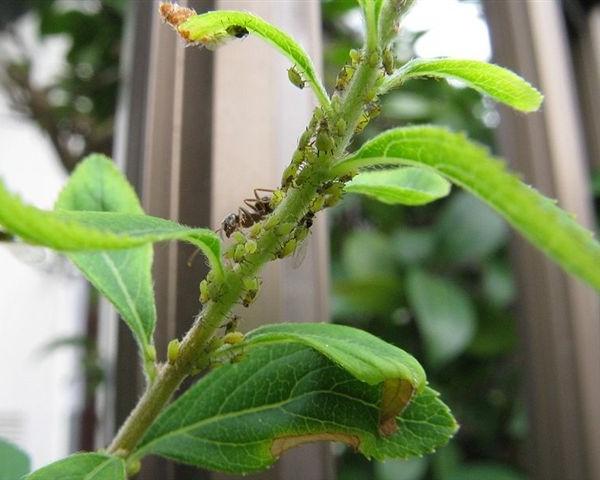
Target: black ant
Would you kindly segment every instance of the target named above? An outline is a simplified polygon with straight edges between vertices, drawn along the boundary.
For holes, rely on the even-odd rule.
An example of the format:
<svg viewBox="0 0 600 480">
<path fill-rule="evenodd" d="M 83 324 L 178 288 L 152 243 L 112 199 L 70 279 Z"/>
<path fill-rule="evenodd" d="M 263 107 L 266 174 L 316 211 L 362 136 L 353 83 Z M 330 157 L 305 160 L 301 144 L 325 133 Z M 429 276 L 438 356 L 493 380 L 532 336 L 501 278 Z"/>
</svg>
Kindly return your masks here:
<svg viewBox="0 0 600 480">
<path fill-rule="evenodd" d="M 226 216 L 221 223 L 221 229 L 228 238 L 236 231 L 242 228 L 248 228 L 260 221 L 267 215 L 273 211 L 271 204 L 271 195 L 260 196 L 258 192 L 264 192 L 273 193 L 273 190 L 265 189 L 254 189 L 254 198 L 244 200 L 244 206 L 239 207 L 237 213 L 232 213 Z"/>
</svg>

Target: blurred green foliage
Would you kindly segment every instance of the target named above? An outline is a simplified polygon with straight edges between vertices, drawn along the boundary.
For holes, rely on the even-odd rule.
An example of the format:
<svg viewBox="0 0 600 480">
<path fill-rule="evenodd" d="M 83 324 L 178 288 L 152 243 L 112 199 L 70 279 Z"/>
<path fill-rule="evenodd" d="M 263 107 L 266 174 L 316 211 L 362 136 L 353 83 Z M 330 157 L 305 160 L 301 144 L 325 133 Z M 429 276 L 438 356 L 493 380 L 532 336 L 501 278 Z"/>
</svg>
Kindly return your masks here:
<svg viewBox="0 0 600 480">
<path fill-rule="evenodd" d="M 349 194 L 331 214 L 332 300 L 334 322 L 359 326 L 415 354 L 425 365 L 432 386 L 440 390 L 456 413 L 461 426 L 458 436 L 450 445 L 430 458 L 402 462 L 370 463 L 340 450 L 338 480 L 356 480 L 370 478 L 377 480 L 524 480 L 520 447 L 527 434 L 527 420 L 521 396 L 521 370 L 516 357 L 517 338 L 512 308 L 516 292 L 507 257 L 508 227 L 497 215 L 477 199 L 457 190 L 449 198 L 424 207 L 413 208 L 390 206 Z M 382 114 L 364 133 L 363 140 L 387 128 L 410 124 L 433 123 L 466 132 L 468 136 L 493 147 L 493 130 L 489 127 L 498 121 L 492 104 L 475 91 L 450 85 L 444 81 L 409 81 L 402 89 L 382 98 Z M 361 44 L 352 18 L 355 1 L 324 1 L 322 5 L 325 30 L 325 72 L 328 89 L 333 87 L 338 69 L 346 62 L 348 50 Z M 423 32 L 404 32 L 396 44 L 396 54 L 404 62 L 414 56 L 413 44 Z"/>
<path fill-rule="evenodd" d="M 3 2 L 0 6 L 0 24 L 6 39 L 12 46 L 12 54 L 0 54 L 1 70 L 0 83 L 9 97 L 12 110 L 30 119 L 47 134 L 65 168 L 70 172 L 79 159 L 92 152 L 111 154 L 114 120 L 119 83 L 119 61 L 126 0 L 104 0 L 100 2 L 84 0 L 63 2 L 54 0 L 24 0 L 17 2 Z M 19 22 L 31 20 L 38 42 L 50 37 L 61 37 L 67 40 L 68 46 L 63 69 L 57 77 L 39 84 L 33 76 L 33 66 L 37 60 L 30 41 L 19 27 Z"/>
</svg>

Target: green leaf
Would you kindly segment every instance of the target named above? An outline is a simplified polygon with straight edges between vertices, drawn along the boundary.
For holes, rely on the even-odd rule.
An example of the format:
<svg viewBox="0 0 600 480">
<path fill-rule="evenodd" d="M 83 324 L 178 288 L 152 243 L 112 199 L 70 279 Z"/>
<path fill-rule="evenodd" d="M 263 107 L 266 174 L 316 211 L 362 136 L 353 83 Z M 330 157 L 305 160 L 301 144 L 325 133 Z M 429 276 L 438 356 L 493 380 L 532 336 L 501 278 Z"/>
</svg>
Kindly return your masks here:
<svg viewBox="0 0 600 480">
<path fill-rule="evenodd" d="M 44 211 L 24 203 L 16 196 L 10 193 L 0 180 L 0 225 L 29 243 L 48 247 L 61 251 L 88 251 L 124 249 L 137 247 L 150 243 L 172 240 L 185 240 L 201 249 L 219 275 L 223 273 L 220 261 L 220 242 L 218 237 L 212 230 L 186 227 L 170 221 L 150 216 L 103 212 Z"/>
<path fill-rule="evenodd" d="M 153 248 L 148 244 L 135 248 L 112 251 L 67 253 L 67 255 L 98 291 L 102 293 L 114 306 L 132 331 L 140 347 L 146 371 L 151 379 L 153 375 L 153 334 L 156 322 L 156 311 L 152 276 Z M 55 206 L 56 210 L 108 212 L 116 212 L 140 215 L 144 214 L 136 193 L 112 161 L 102 155 L 90 155 L 79 164 L 60 194 Z"/>
<path fill-rule="evenodd" d="M 322 106 L 327 106 L 329 102 L 328 94 L 320 81 L 315 68 L 308 54 L 290 35 L 255 15 L 247 12 L 221 10 L 192 16 L 186 21 L 177 27 L 177 30 L 186 41 L 198 43 L 209 48 L 213 48 L 225 40 L 232 38 L 227 29 L 233 27 L 242 27 L 262 38 L 276 48 L 294 64 L 303 77 L 312 88 Z"/>
<path fill-rule="evenodd" d="M 400 264 L 408 266 L 420 264 L 425 262 L 433 256 L 436 246 L 436 237 L 430 228 L 411 228 L 404 226 L 395 231 L 392 238 L 392 245 L 395 258 Z"/>
<path fill-rule="evenodd" d="M 71 456 L 51 464 L 36 471 L 26 478 L 29 480 L 126 480 L 125 466 L 125 462 L 120 458 L 97 453 L 79 453 Z"/>
<path fill-rule="evenodd" d="M 413 206 L 424 205 L 446 196 L 450 193 L 450 184 L 446 179 L 431 171 L 414 167 L 376 171 L 370 171 L 361 173 L 355 177 L 345 187 L 345 192 L 365 195 L 387 204 L 397 204 Z"/>
<path fill-rule="evenodd" d="M 0 480 L 18 480 L 25 476 L 30 470 L 30 461 L 28 455 L 15 445 L 7 441 L 0 438 Z"/>
<path fill-rule="evenodd" d="M 333 288 L 334 302 L 337 303 L 337 314 L 341 316 L 372 315 L 389 315 L 395 309 L 401 305 L 400 297 L 402 289 L 399 280 L 396 276 L 387 275 L 358 278 L 336 279 L 333 283 Z"/>
<path fill-rule="evenodd" d="M 394 257 L 389 239 L 385 235 L 380 232 L 371 230 L 358 230 L 353 232 L 345 239 L 342 250 L 342 258 L 344 269 L 348 276 L 359 279 L 392 276 L 396 273 L 394 262 Z"/>
<path fill-rule="evenodd" d="M 470 263 L 474 264 L 479 263 L 499 249 L 507 240 L 508 229 L 503 219 L 478 199 L 464 192 L 461 192 L 451 198 L 442 211 L 437 225 L 438 243 L 438 254 L 449 263 L 458 264 Z"/>
<path fill-rule="evenodd" d="M 430 361 L 434 367 L 440 367 L 460 354 L 466 349 L 474 336 L 476 323 L 475 311 L 467 294 L 454 284 L 440 277 L 436 277 L 419 270 L 409 272 L 407 279 L 407 295 L 409 303 L 415 313 L 418 326 L 425 346 L 425 350 Z"/>
<path fill-rule="evenodd" d="M 442 128 L 427 126 L 419 126 L 390 130 L 365 143 L 355 154 L 339 163 L 333 168 L 333 173 L 340 176 L 364 167 L 385 164 L 405 164 L 429 167 L 488 203 L 531 242 L 569 272 L 579 277 L 600 291 L 600 246 L 594 239 L 592 233 L 578 224 L 571 215 L 558 208 L 555 203 L 524 183 L 507 171 L 503 163 L 494 157 L 483 147 L 466 139 L 463 135 L 450 132 Z"/>
<path fill-rule="evenodd" d="M 186 463 L 213 470 L 235 473 L 247 473 L 267 469 L 285 450 L 303 443 L 321 440 L 337 441 L 349 444 L 368 457 L 379 459 L 416 457 L 428 453 L 446 443 L 456 430 L 456 424 L 448 409 L 438 398 L 437 393 L 427 388 L 414 398 L 397 419 L 398 430 L 390 436 L 382 435 L 379 430 L 381 387 L 361 382 L 310 347 L 288 343 L 257 346 L 245 354 L 241 362 L 222 366 L 204 377 L 165 410 L 143 438 L 135 457 L 153 453 Z"/>
<path fill-rule="evenodd" d="M 246 336 L 246 345 L 251 348 L 256 345 L 279 343 L 298 343 L 313 348 L 342 368 L 348 371 L 356 378 L 371 385 L 375 385 L 391 379 L 402 379 L 408 381 L 416 391 L 420 391 L 424 388 L 426 381 L 425 373 L 419 363 L 411 355 L 396 347 L 365 331 L 342 325 L 326 323 L 282 323 L 263 326 L 250 332 Z"/>
<path fill-rule="evenodd" d="M 396 72 L 385 80 L 381 88 L 381 94 L 400 86 L 409 79 L 426 77 L 435 78 L 451 78 L 461 80 L 471 87 L 491 97 L 495 100 L 521 111 L 527 112 L 536 111 L 544 100 L 540 92 L 519 76 L 509 70 L 493 64 L 475 60 L 440 58 L 433 59 L 415 59 L 408 62 Z"/>
</svg>

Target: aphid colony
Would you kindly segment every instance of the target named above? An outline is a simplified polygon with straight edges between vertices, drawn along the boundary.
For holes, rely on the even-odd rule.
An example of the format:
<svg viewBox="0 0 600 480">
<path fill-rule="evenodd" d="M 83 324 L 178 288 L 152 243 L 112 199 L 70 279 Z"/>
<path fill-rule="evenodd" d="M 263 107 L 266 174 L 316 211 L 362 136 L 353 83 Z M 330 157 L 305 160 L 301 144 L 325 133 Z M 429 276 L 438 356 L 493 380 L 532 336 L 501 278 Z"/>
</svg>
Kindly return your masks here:
<svg viewBox="0 0 600 480">
<path fill-rule="evenodd" d="M 267 232 L 275 232 L 281 245 L 275 255 L 276 259 L 293 255 L 309 234 L 315 214 L 322 209 L 333 206 L 341 199 L 345 184 L 352 176 L 329 180 L 315 185 L 316 194 L 305 215 L 296 223 L 277 223 L 275 216 L 268 217 L 284 199 L 288 190 L 312 181 L 315 170 L 326 171 L 341 138 L 347 134 L 347 125 L 341 107 L 341 97 L 347 89 L 361 62 L 366 61 L 372 66 L 380 65 L 381 69 L 378 81 L 372 90 L 365 93 L 366 106 L 362 112 L 354 133 L 360 133 L 368 123 L 381 112 L 377 92 L 385 76 L 393 72 L 394 64 L 392 52 L 388 49 L 382 55 L 374 54 L 368 59 L 363 58 L 363 54 L 355 49 L 350 52 L 350 62 L 343 67 L 338 75 L 330 106 L 317 108 L 307 128 L 301 135 L 290 165 L 283 172 L 280 188 L 275 190 L 254 188 L 254 197 L 246 199 L 236 212 L 228 215 L 223 219 L 220 230 L 233 241 L 223 256 L 231 262 L 234 271 L 239 270 L 244 262 L 250 262 L 257 249 L 257 239 Z M 200 302 L 205 303 L 218 298 L 222 290 L 220 282 L 215 282 L 214 273 L 210 272 L 200 285 Z M 243 293 L 241 304 L 247 308 L 255 300 L 260 287 L 260 280 L 257 276 L 243 279 Z M 293 65 L 288 71 L 289 80 L 299 88 L 304 88 L 306 81 Z M 227 31 L 229 35 L 242 37 L 246 34 L 245 29 Z"/>
</svg>

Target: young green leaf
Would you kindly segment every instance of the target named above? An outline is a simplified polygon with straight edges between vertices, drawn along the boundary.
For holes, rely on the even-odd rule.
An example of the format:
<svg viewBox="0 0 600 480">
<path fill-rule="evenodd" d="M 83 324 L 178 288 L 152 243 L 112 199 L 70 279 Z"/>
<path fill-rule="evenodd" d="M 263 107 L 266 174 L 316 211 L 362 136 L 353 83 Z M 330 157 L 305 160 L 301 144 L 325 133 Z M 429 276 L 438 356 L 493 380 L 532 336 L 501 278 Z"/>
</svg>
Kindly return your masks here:
<svg viewBox="0 0 600 480">
<path fill-rule="evenodd" d="M 220 262 L 220 242 L 218 237 L 212 230 L 186 227 L 167 220 L 149 216 L 107 212 L 89 212 L 45 211 L 26 204 L 6 189 L 0 180 L 0 223 L 10 232 L 30 243 L 47 247 L 62 251 L 82 251 L 109 250 L 133 248 L 150 243 L 173 240 L 184 240 L 196 246 L 203 251 L 217 273 L 222 273 L 222 266 Z"/>
<path fill-rule="evenodd" d="M 421 168 L 409 167 L 396 169 L 362 172 L 344 187 L 346 192 L 361 194 L 387 204 L 397 204 L 413 206 L 422 205 L 429 203 L 446 196 L 450 193 L 450 184 L 446 179 L 435 173 Z"/>
<path fill-rule="evenodd" d="M 95 453 L 79 453 L 71 456 L 51 464 L 36 471 L 26 478 L 29 480 L 126 480 L 125 462 L 120 458 L 103 454 Z"/>
<path fill-rule="evenodd" d="M 290 60 L 313 90 L 322 106 L 328 106 L 329 98 L 325 89 L 320 81 L 315 68 L 308 54 L 290 35 L 255 15 L 247 12 L 221 10 L 190 16 L 182 23 L 172 22 L 163 12 L 163 18 L 172 25 L 185 41 L 193 44 L 197 44 L 210 48 L 215 48 L 224 42 L 237 36 L 236 32 L 250 32 L 260 37 L 272 45 Z M 161 6 L 161 12 L 165 8 Z"/>
<path fill-rule="evenodd" d="M 442 278 L 431 275 L 419 270 L 409 272 L 407 279 L 407 293 L 408 301 L 416 316 L 416 321 L 425 345 L 425 350 L 432 366 L 438 368 L 456 357 L 467 348 L 474 336 L 476 323 L 475 310 L 468 295 L 454 284 Z"/>
<path fill-rule="evenodd" d="M 0 438 L 0 480 L 18 480 L 24 477 L 30 470 L 30 461 L 28 455 L 15 445 L 7 441 Z"/>
<path fill-rule="evenodd" d="M 493 207 L 530 241 L 565 269 L 600 290 L 600 246 L 591 233 L 576 222 L 571 215 L 558 208 L 555 203 L 521 181 L 514 175 L 506 171 L 504 164 L 494 157 L 483 147 L 470 141 L 463 135 L 450 132 L 442 128 L 427 126 L 418 126 L 387 131 L 364 144 L 355 154 L 339 163 L 333 168 L 333 173 L 340 176 L 364 167 L 376 165 L 398 165 L 403 164 L 429 167 L 474 194 Z"/>
<path fill-rule="evenodd" d="M 148 431 L 134 457 L 153 453 L 186 463 L 213 470 L 242 474 L 269 468 L 285 450 L 303 443 L 322 440 L 345 442 L 366 456 L 378 459 L 415 457 L 428 453 L 445 444 L 457 429 L 456 424 L 448 409 L 431 389 L 426 388 L 414 398 L 398 418 L 398 430 L 388 437 L 379 432 L 380 405 L 382 400 L 382 387 L 361 382 L 312 348 L 296 344 L 288 343 L 257 346 L 245 354 L 241 362 L 222 366 L 204 377 L 166 409 Z"/>
<path fill-rule="evenodd" d="M 497 101 L 503 103 L 521 111 L 528 112 L 538 110 L 544 98 L 539 91 L 519 76 L 509 70 L 493 64 L 475 60 L 452 59 L 446 58 L 435 58 L 433 59 L 415 59 L 408 62 L 390 77 L 385 80 L 380 90 L 382 94 L 392 89 L 400 86 L 409 79 L 418 78 L 451 78 L 461 80 L 471 87 L 491 97 Z"/>
<path fill-rule="evenodd" d="M 311 347 L 327 357 L 337 365 L 352 374 L 355 378 L 372 385 L 378 384 L 390 379 L 401 379 L 406 380 L 413 386 L 416 391 L 421 391 L 427 382 L 424 370 L 414 357 L 395 346 L 390 344 L 367 332 L 347 326 L 328 323 L 281 323 L 263 326 L 250 332 L 246 335 L 246 346 L 251 348 L 255 345 L 282 343 L 296 343 Z"/>
<path fill-rule="evenodd" d="M 154 361 L 153 334 L 156 322 L 156 313 L 152 275 L 153 248 L 148 244 L 134 248 L 100 252 L 68 252 L 67 255 L 96 289 L 104 295 L 115 307 L 126 323 L 131 329 L 139 345 L 146 373 L 152 379 L 154 375 Z M 107 212 L 114 212 L 143 215 L 144 211 L 134 190 L 112 161 L 103 155 L 90 155 L 79 164 L 60 194 L 55 206 L 56 210 Z"/>
</svg>

